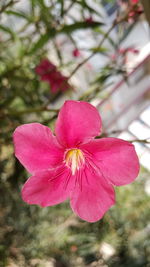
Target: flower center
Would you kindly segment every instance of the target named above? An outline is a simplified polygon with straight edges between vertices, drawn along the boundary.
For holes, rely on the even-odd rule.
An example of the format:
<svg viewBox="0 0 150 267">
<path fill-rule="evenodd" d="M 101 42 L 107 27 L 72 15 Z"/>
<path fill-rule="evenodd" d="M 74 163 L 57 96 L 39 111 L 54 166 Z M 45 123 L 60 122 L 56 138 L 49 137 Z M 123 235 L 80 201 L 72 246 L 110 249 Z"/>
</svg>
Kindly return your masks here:
<svg viewBox="0 0 150 267">
<path fill-rule="evenodd" d="M 77 170 L 81 169 L 79 168 L 82 167 L 85 161 L 84 155 L 83 154 L 81 150 L 79 149 L 71 149 L 67 151 L 65 157 L 65 161 L 67 166 L 71 168 L 72 174 L 73 175 L 75 174 L 76 170 Z"/>
</svg>

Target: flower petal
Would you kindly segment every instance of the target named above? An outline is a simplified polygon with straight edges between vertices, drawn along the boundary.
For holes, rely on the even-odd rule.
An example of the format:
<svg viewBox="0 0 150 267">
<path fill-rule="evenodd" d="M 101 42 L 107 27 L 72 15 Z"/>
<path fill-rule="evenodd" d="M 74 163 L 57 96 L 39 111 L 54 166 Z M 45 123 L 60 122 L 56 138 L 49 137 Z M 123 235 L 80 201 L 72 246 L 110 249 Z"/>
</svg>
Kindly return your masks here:
<svg viewBox="0 0 150 267">
<path fill-rule="evenodd" d="M 51 62 L 47 59 L 44 59 L 36 66 L 35 71 L 38 75 L 42 76 L 48 73 L 49 74 L 50 74 L 55 71 L 56 71 L 56 66 Z"/>
<path fill-rule="evenodd" d="M 69 179 L 71 178 L 71 174 L 68 168 L 61 166 L 61 167 L 56 169 L 44 171 L 37 173 L 34 176 L 30 177 L 24 185 L 22 191 L 22 196 L 23 200 L 29 204 L 35 204 L 39 205 L 43 207 L 55 205 L 60 203 L 66 200 L 70 195 L 70 193 L 74 185 L 73 183 L 74 181 L 73 179 Z"/>
<path fill-rule="evenodd" d="M 41 170 L 51 168 L 49 167 L 54 167 L 59 164 L 63 161 L 63 150 L 58 143 L 56 139 L 51 132 L 49 128 L 45 126 L 38 123 L 33 123 L 29 124 L 25 124 L 16 128 L 16 129 L 13 136 L 14 140 L 15 150 L 15 154 L 16 156 L 23 165 L 27 168 L 30 173 L 33 173 Z"/>
<path fill-rule="evenodd" d="M 116 138 L 103 138 L 101 139 L 92 141 L 87 144 L 83 145 L 82 144 L 82 149 L 86 151 L 90 152 L 90 157 L 92 157 L 94 162 L 95 159 L 95 163 L 101 171 L 101 172 L 104 176 L 106 178 L 114 185 L 119 186 L 123 185 L 128 184 L 134 181 L 137 176 L 139 172 L 139 162 L 134 146 L 130 143 L 126 141 Z"/>
<path fill-rule="evenodd" d="M 113 187 L 109 184 L 108 184 L 104 178 L 104 177 L 98 175 L 94 170 L 90 170 L 86 168 L 82 173 L 82 185 L 76 185 L 75 191 L 73 193 L 71 197 L 71 206 L 73 210 L 80 218 L 89 222 L 95 222 L 101 219 L 105 213 L 115 202 L 115 196 Z"/>
<path fill-rule="evenodd" d="M 99 114 L 96 108 L 90 104 L 86 102 L 84 102 L 69 100 L 71 101 L 66 101 L 59 113 L 55 128 L 56 136 L 60 143 L 68 147 L 78 145 L 79 143 L 86 142 L 95 136 L 100 134 L 101 123 L 101 119 Z"/>
</svg>

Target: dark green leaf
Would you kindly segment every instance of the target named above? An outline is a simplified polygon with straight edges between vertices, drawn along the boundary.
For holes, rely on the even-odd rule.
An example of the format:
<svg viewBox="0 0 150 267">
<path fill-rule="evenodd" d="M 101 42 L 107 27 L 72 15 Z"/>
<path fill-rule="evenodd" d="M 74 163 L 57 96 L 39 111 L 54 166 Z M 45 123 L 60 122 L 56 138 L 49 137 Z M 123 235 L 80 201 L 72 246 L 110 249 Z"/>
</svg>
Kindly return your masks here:
<svg viewBox="0 0 150 267">
<path fill-rule="evenodd" d="M 103 25 L 103 23 L 99 22 L 94 22 L 90 23 L 84 22 L 75 22 L 77 23 L 66 25 L 64 25 L 60 30 L 56 32 L 57 31 L 53 28 L 49 29 L 48 33 L 45 34 L 41 36 L 40 37 L 36 43 L 31 48 L 29 53 L 33 53 L 44 46 L 50 39 L 55 37 L 56 33 L 58 34 L 62 33 L 66 33 L 69 34 L 73 32 L 74 31 L 82 29 L 91 28 L 92 28 Z"/>
<path fill-rule="evenodd" d="M 81 8 L 84 8 L 88 10 L 89 12 L 94 13 L 99 16 L 102 17 L 102 16 L 98 11 L 94 9 L 85 2 L 87 1 L 75 1 L 83 7 Z"/>
<path fill-rule="evenodd" d="M 95 21 L 90 23 L 89 23 L 85 21 L 81 22 L 77 22 L 72 24 L 66 25 L 65 24 L 59 32 L 62 33 L 70 33 L 74 31 L 82 29 L 95 28 L 99 26 L 105 25 L 103 24 L 105 23 Z"/>
<path fill-rule="evenodd" d="M 108 34 L 107 39 L 114 49 L 115 47 L 116 49 L 116 44 L 114 40 L 110 37 L 110 34 L 109 36 Z M 104 32 L 101 28 L 98 28 L 96 31 L 100 33 L 100 34 L 104 36 L 106 34 L 105 30 Z"/>
<path fill-rule="evenodd" d="M 60 16 L 63 17 L 64 13 L 64 0 L 58 0 L 58 1 L 60 4 Z"/>
<path fill-rule="evenodd" d="M 130 33 L 135 25 L 136 24 L 131 24 L 128 29 L 125 30 L 123 36 L 120 38 L 119 43 L 120 44 L 123 42 Z"/>
<path fill-rule="evenodd" d="M 13 30 L 8 27 L 3 25 L 0 25 L 0 30 L 2 30 L 4 32 L 9 34 L 9 36 L 10 34 L 12 38 L 15 39 L 15 33 L 12 31 Z"/>
<path fill-rule="evenodd" d="M 109 49 L 105 47 L 94 47 L 90 49 L 91 51 L 97 53 L 106 54 L 107 51 L 108 53 Z"/>
<path fill-rule="evenodd" d="M 48 42 L 50 38 L 54 37 L 56 33 L 54 29 L 50 29 L 52 30 L 48 33 L 41 35 L 37 42 L 35 43 L 34 43 L 29 52 L 29 54 L 33 54 L 35 52 L 39 49 L 40 49 Z"/>
</svg>

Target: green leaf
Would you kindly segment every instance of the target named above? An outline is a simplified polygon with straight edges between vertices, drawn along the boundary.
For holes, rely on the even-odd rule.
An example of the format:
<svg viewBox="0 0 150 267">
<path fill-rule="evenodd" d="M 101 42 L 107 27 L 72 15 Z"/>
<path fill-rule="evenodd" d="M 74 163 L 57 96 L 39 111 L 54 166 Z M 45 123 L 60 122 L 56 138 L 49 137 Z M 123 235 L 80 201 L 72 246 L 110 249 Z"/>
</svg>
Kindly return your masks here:
<svg viewBox="0 0 150 267">
<path fill-rule="evenodd" d="M 90 49 L 91 51 L 97 53 L 106 54 L 107 51 L 108 53 L 109 49 L 105 47 L 94 47 Z"/>
<path fill-rule="evenodd" d="M 4 12 L 9 15 L 13 15 L 18 17 L 23 18 L 28 21 L 31 22 L 34 20 L 26 15 L 28 14 L 23 13 L 25 12 L 19 11 L 8 10 Z"/>
<path fill-rule="evenodd" d="M 60 3 L 60 16 L 63 17 L 64 13 L 64 0 L 58 0 L 58 3 Z"/>
<path fill-rule="evenodd" d="M 94 9 L 85 2 L 87 1 L 77 1 L 75 2 L 79 4 L 83 7 L 81 8 L 86 8 L 90 13 L 94 13 L 99 16 L 102 17 L 102 16 L 98 11 Z"/>
<path fill-rule="evenodd" d="M 107 39 L 114 49 L 115 47 L 116 49 L 116 44 L 114 40 L 110 37 L 110 34 L 109 36 L 108 34 Z M 96 31 L 99 33 L 104 36 L 106 33 L 105 31 L 104 31 L 100 28 L 99 27 Z"/>
<path fill-rule="evenodd" d="M 0 30 L 1 30 L 6 33 L 10 35 L 11 35 L 11 36 L 14 40 L 16 36 L 15 34 L 16 33 L 12 31 L 9 27 L 2 25 L 0 25 Z"/>
<path fill-rule="evenodd" d="M 29 52 L 29 54 L 33 54 L 34 53 L 38 50 L 42 48 L 49 40 L 51 38 L 55 36 L 56 32 L 53 28 L 50 33 L 48 33 L 41 35 L 37 42 L 35 43 L 34 43 Z"/>
<path fill-rule="evenodd" d="M 38 5 L 43 8 L 45 8 L 46 7 L 44 1 L 45 0 L 31 0 L 33 6 L 34 4 L 34 6 Z"/>
<path fill-rule="evenodd" d="M 90 23 L 89 23 L 85 21 L 81 22 L 77 22 L 72 24 L 66 25 L 63 26 L 62 29 L 61 28 L 59 32 L 62 33 L 70 33 L 74 31 L 82 29 L 95 28 L 99 26 L 105 25 L 103 24 L 105 23 L 95 21 Z"/>
<path fill-rule="evenodd" d="M 120 39 L 118 43 L 119 44 L 121 44 L 126 38 L 130 33 L 134 27 L 135 25 L 136 24 L 131 24 L 128 29 L 125 30 L 123 35 Z"/>
<path fill-rule="evenodd" d="M 62 26 L 62 28 L 58 31 L 54 28 L 49 29 L 48 32 L 40 36 L 40 37 L 36 43 L 34 43 L 29 52 L 29 54 L 32 54 L 37 51 L 37 50 L 42 48 L 50 39 L 55 37 L 56 34 L 66 33 L 69 34 L 73 32 L 74 31 L 82 29 L 91 28 L 92 28 L 103 25 L 103 23 L 99 22 L 94 22 L 90 23 L 84 22 L 75 22 L 77 23 Z"/>
</svg>

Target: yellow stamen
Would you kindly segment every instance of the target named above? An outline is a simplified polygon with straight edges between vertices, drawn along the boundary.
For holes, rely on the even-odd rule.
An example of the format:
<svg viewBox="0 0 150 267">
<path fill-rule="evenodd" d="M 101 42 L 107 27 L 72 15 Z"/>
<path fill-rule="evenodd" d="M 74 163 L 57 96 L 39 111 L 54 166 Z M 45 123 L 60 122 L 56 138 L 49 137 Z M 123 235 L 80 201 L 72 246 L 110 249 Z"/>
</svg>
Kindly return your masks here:
<svg viewBox="0 0 150 267">
<path fill-rule="evenodd" d="M 84 161 L 85 161 L 84 156 L 81 150 L 79 149 L 72 149 L 68 150 L 65 156 L 65 161 L 67 166 L 71 168 L 72 174 L 73 175 L 75 174 L 76 170 L 80 170 L 78 169 L 83 165 Z"/>
</svg>

